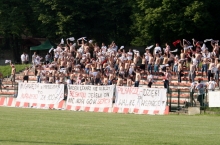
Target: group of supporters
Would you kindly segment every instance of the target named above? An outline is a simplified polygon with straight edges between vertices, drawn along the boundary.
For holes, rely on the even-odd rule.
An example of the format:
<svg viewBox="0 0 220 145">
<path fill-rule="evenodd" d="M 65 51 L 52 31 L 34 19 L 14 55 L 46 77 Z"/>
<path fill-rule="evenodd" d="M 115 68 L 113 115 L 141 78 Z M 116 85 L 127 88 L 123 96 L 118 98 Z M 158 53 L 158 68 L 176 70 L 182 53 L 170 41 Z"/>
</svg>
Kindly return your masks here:
<svg viewBox="0 0 220 145">
<path fill-rule="evenodd" d="M 119 48 L 114 41 L 107 46 L 103 42 L 100 47 L 97 43 L 93 43 L 91 40 L 87 42 L 84 36 L 74 42 L 76 40 L 70 39 L 66 39 L 66 45 L 64 41 L 55 48 L 50 50 L 44 58 L 35 53 L 32 56 L 32 61 L 38 83 L 44 82 L 45 83 L 60 83 L 82 85 L 110 85 L 114 84 L 120 86 L 131 86 L 138 87 L 141 80 L 149 87 L 153 84 L 155 76 L 163 76 L 164 88 L 169 88 L 169 82 L 173 76 L 178 76 L 178 82 L 181 83 L 183 77 L 188 77 L 188 79 L 192 84 L 192 88 L 197 88 L 197 89 L 205 87 L 211 90 L 214 90 L 216 86 L 219 86 L 219 72 L 220 68 L 219 59 L 219 46 L 217 40 L 207 39 L 203 41 L 197 41 L 192 38 L 192 44 L 188 41 L 184 39 L 173 42 L 174 47 L 182 47 L 178 50 L 171 51 L 169 44 L 165 44 L 165 48 L 161 48 L 158 43 L 154 46 L 147 47 L 143 54 L 136 50 L 129 49 L 127 52 L 123 45 Z M 208 84 L 199 85 L 203 82 L 196 83 L 195 79 L 200 72 L 202 78 L 208 77 Z M 27 68 L 24 72 L 24 81 L 28 81 L 28 75 L 29 69 Z M 143 73 L 147 75 L 146 81 L 142 79 Z M 211 46 L 210 48 L 205 47 L 207 44 Z M 12 79 L 14 79 L 14 74 L 12 71 Z M 23 63 L 24 59 L 26 57 L 21 57 Z M 29 56 L 24 53 L 24 56 L 28 57 Z M 185 76 L 187 71 L 188 76 Z"/>
</svg>

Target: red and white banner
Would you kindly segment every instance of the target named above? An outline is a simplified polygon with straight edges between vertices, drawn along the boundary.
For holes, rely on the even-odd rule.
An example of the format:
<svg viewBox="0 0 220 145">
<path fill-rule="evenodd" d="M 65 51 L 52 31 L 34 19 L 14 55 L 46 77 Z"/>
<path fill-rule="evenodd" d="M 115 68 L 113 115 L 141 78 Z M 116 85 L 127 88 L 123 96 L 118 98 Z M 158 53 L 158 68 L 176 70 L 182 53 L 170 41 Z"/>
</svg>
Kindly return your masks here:
<svg viewBox="0 0 220 145">
<path fill-rule="evenodd" d="M 128 113 L 147 114 L 163 114 L 165 113 L 166 105 L 166 89 L 156 88 L 135 87 L 129 87 L 117 86 L 116 89 L 116 101 L 113 110 L 113 112 L 120 113 Z"/>
<path fill-rule="evenodd" d="M 68 96 L 66 104 L 67 106 L 67 110 L 77 110 L 90 111 L 107 112 L 109 112 L 105 110 L 108 109 L 107 110 L 112 107 L 112 103 L 114 88 L 115 87 L 114 85 L 104 86 L 84 85 L 68 85 Z"/>
<path fill-rule="evenodd" d="M 18 88 L 18 95 L 16 101 L 23 103 L 26 102 L 24 103 L 42 104 L 58 104 L 64 97 L 64 84 L 51 84 L 33 83 L 19 83 Z"/>
</svg>

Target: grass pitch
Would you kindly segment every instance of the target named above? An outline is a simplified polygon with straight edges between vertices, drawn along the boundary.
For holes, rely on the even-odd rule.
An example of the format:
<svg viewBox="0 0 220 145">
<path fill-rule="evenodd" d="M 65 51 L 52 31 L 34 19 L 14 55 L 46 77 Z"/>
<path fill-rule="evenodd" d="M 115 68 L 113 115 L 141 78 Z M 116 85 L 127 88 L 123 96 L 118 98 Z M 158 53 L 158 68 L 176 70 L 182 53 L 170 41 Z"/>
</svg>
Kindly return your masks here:
<svg viewBox="0 0 220 145">
<path fill-rule="evenodd" d="M 194 116 L 176 115 L 158 116 L 160 115 L 145 115 L 102 113 L 82 112 L 51 110 L 29 109 L 0 107 L 0 145 L 37 145 L 41 144 L 50 145 L 112 145 L 159 145 L 163 144 L 170 145 L 192 145 L 205 144 L 216 145 L 220 143 L 219 116 L 203 115 Z"/>
</svg>

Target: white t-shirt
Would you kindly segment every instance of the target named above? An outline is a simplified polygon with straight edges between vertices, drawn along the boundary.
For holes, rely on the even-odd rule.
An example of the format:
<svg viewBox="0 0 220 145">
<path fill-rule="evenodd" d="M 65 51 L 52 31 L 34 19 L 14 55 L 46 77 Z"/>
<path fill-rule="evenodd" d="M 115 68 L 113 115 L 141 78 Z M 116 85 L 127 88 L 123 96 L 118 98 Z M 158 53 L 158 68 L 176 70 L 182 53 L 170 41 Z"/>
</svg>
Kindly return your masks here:
<svg viewBox="0 0 220 145">
<path fill-rule="evenodd" d="M 190 92 L 192 92 L 196 86 L 196 83 L 194 82 L 191 83 Z"/>
<path fill-rule="evenodd" d="M 27 53 L 25 56 L 25 61 L 29 61 L 29 57 Z"/>
<path fill-rule="evenodd" d="M 148 83 L 149 82 L 153 82 L 153 74 L 152 76 L 151 74 L 147 76 Z"/>
<path fill-rule="evenodd" d="M 26 59 L 25 54 L 22 54 L 21 57 L 21 61 L 26 61 Z"/>
<path fill-rule="evenodd" d="M 197 65 L 198 63 L 198 62 L 196 58 L 192 58 L 193 65 Z"/>
<path fill-rule="evenodd" d="M 210 90 L 214 90 L 215 89 L 215 85 L 216 85 L 218 84 L 214 81 L 209 81 L 208 84 L 208 89 Z"/>
<path fill-rule="evenodd" d="M 67 84 L 71 84 L 71 80 L 69 79 L 67 79 L 66 82 Z"/>
<path fill-rule="evenodd" d="M 127 55 L 128 60 L 131 60 L 132 59 L 133 53 L 131 52 L 127 52 L 128 56 Z"/>
<path fill-rule="evenodd" d="M 154 52 L 155 55 L 157 53 L 155 52 L 161 51 L 161 47 L 155 47 Z"/>
</svg>

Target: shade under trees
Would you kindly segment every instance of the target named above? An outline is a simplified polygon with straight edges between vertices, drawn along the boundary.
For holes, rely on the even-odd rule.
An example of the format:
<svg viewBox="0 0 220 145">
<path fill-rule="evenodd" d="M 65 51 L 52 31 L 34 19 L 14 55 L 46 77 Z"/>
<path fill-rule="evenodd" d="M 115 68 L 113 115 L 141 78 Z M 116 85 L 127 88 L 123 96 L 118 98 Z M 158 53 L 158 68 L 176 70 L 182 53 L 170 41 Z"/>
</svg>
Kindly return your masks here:
<svg viewBox="0 0 220 145">
<path fill-rule="evenodd" d="M 21 36 L 44 37 L 56 42 L 60 42 L 60 38 L 67 38 L 71 36 L 78 38 L 82 36 L 86 36 L 90 39 L 92 39 L 99 43 L 104 42 L 108 44 L 112 41 L 114 41 L 119 45 L 124 45 L 145 46 L 157 42 L 162 43 L 174 41 L 174 40 L 183 38 L 190 39 L 194 38 L 202 40 L 208 38 L 218 39 L 220 36 L 220 26 L 219 11 L 218 11 L 220 4 L 218 0 L 186 0 L 182 1 L 176 0 L 110 0 L 91 0 L 87 1 L 83 0 L 38 0 L 34 1 L 30 0 L 0 0 L 0 35 L 4 40 L 4 44 L 1 44 L 1 49 L 3 48 L 7 49 L 12 48 L 14 53 L 14 57 L 19 61 L 19 41 Z"/>
</svg>

